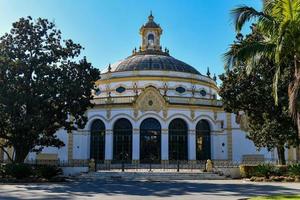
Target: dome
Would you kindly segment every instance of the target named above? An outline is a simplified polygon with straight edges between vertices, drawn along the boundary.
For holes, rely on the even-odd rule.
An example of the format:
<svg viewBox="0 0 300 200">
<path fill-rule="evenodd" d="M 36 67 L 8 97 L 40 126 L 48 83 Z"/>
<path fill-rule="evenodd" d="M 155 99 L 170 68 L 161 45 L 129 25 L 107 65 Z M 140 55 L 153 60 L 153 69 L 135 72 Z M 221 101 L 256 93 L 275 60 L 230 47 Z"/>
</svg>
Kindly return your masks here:
<svg viewBox="0 0 300 200">
<path fill-rule="evenodd" d="M 189 65 L 168 55 L 156 54 L 136 54 L 138 55 L 133 55 L 127 58 L 126 59 L 116 63 L 111 66 L 111 71 L 115 72 L 128 71 L 153 70 L 158 70 L 169 71 L 182 72 L 196 74 L 200 75 L 200 74 L 196 69 Z"/>
<path fill-rule="evenodd" d="M 141 27 L 140 32 L 142 42 L 140 47 L 138 51 L 134 49 L 131 56 L 112 65 L 109 65 L 108 69 L 104 72 L 114 72 L 131 71 L 154 70 L 170 71 L 179 72 L 191 73 L 192 74 L 201 75 L 196 69 L 189 65 L 181 61 L 176 59 L 169 54 L 169 50 L 165 47 L 165 51 L 162 51 L 162 47 L 160 44 L 160 37 L 162 33 L 162 30 L 158 24 L 154 20 L 152 13 L 148 16 L 148 22 Z"/>
</svg>

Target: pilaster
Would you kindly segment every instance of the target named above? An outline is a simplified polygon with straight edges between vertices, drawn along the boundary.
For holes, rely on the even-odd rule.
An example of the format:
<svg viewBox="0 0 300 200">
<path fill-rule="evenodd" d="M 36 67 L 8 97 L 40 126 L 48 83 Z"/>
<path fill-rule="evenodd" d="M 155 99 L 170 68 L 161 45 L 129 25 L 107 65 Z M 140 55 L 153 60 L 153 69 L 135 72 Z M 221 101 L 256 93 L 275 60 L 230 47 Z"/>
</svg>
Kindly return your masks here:
<svg viewBox="0 0 300 200">
<path fill-rule="evenodd" d="M 135 159 L 135 162 L 140 160 L 140 133 L 139 129 L 133 129 L 132 144 L 132 158 L 133 162 Z"/>
<path fill-rule="evenodd" d="M 106 129 L 105 136 L 105 160 L 112 160 L 113 158 L 113 137 L 112 130 L 110 129 Z"/>
<path fill-rule="evenodd" d="M 71 133 L 68 133 L 68 161 L 72 161 L 73 159 L 73 132 L 69 132 Z"/>
<path fill-rule="evenodd" d="M 196 133 L 195 129 L 193 129 L 188 131 L 188 160 L 191 161 L 196 160 Z"/>
<path fill-rule="evenodd" d="M 228 146 L 227 152 L 228 160 L 231 161 L 232 161 L 233 157 L 232 152 L 232 126 L 231 113 L 226 113 L 226 123 L 227 127 L 226 125 L 227 131 L 227 148 Z"/>
<path fill-rule="evenodd" d="M 169 161 L 169 140 L 168 129 L 162 129 L 161 134 L 161 160 L 167 161 L 168 159 Z"/>
</svg>

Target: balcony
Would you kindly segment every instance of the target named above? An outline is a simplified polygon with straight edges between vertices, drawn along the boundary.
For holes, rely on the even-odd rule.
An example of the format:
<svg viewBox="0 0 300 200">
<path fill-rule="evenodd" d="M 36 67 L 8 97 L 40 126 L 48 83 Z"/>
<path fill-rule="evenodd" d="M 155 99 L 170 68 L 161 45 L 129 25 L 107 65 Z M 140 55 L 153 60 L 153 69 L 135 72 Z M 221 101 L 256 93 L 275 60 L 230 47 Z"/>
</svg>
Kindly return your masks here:
<svg viewBox="0 0 300 200">
<path fill-rule="evenodd" d="M 198 98 L 180 97 L 165 97 L 166 101 L 170 104 L 180 104 L 189 105 L 208 106 L 221 107 L 224 105 L 223 104 L 221 100 L 211 99 Z M 135 99 L 135 97 L 133 96 L 127 96 L 123 97 L 107 97 L 96 98 L 91 101 L 97 105 L 114 104 L 130 104 L 134 103 Z"/>
</svg>

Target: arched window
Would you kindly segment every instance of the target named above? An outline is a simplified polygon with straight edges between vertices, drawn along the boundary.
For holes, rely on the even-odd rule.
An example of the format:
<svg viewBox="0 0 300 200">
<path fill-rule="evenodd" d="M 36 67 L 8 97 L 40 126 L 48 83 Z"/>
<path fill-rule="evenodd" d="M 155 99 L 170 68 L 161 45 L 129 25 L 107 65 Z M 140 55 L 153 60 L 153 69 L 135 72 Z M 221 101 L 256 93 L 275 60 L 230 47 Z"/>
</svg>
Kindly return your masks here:
<svg viewBox="0 0 300 200">
<path fill-rule="evenodd" d="M 140 159 L 142 163 L 155 162 L 159 162 L 160 160 L 161 140 L 161 127 L 160 122 L 153 118 L 149 118 L 144 120 L 141 124 L 140 129 Z"/>
<path fill-rule="evenodd" d="M 188 148 L 187 141 L 188 129 L 187 125 L 185 121 L 181 119 L 173 119 L 169 125 L 169 160 L 187 160 L 188 158 Z"/>
<path fill-rule="evenodd" d="M 149 45 L 153 45 L 154 43 L 154 35 L 152 33 L 148 35 L 148 43 Z"/>
<path fill-rule="evenodd" d="M 115 161 L 123 161 L 121 160 L 130 161 L 132 158 L 132 126 L 129 120 L 125 119 L 126 118 L 121 118 L 116 121 L 113 128 L 113 157 Z"/>
<path fill-rule="evenodd" d="M 201 120 L 197 123 L 196 128 L 196 148 L 197 160 L 204 160 L 211 159 L 211 142 L 210 127 L 209 123 L 205 120 Z"/>
<path fill-rule="evenodd" d="M 103 122 L 101 120 L 97 119 L 92 122 L 91 128 L 90 133 L 91 131 L 90 142 L 90 159 L 95 159 L 96 161 L 100 161 L 105 159 L 105 126 Z"/>
</svg>

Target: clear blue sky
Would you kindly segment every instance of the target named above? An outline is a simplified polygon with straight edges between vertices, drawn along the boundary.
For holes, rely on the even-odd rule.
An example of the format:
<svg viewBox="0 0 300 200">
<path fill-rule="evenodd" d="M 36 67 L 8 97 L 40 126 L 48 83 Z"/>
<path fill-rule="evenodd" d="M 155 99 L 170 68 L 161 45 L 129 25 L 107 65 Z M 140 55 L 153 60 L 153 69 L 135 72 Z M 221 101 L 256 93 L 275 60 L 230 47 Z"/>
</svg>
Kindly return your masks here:
<svg viewBox="0 0 300 200">
<path fill-rule="evenodd" d="M 205 74 L 208 65 L 212 73 L 220 74 L 224 71 L 222 60 L 222 55 L 226 50 L 235 37 L 233 24 L 230 18 L 230 10 L 238 5 L 246 4 L 259 9 L 261 6 L 261 0 L 25 0 L 0 0 L 0 34 L 10 31 L 11 23 L 22 17 L 30 15 L 35 18 L 40 17 L 47 18 L 55 22 L 57 26 L 62 32 L 64 38 L 70 38 L 84 46 L 85 50 L 83 53 L 94 66 L 102 69 L 106 67 L 109 63 L 113 63 L 130 55 L 133 48 L 140 45 L 139 27 L 147 21 L 147 17 L 152 9 L 156 22 L 160 24 L 163 29 L 163 33 L 161 43 L 163 47 L 168 47 L 172 56 L 185 62 L 197 68 L 201 73 Z"/>
</svg>

